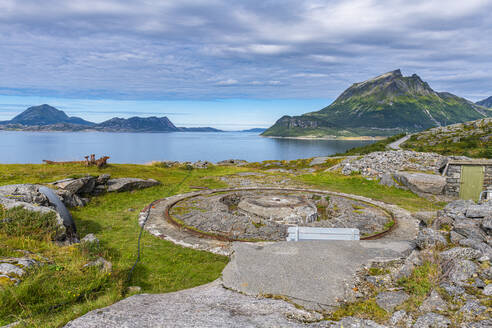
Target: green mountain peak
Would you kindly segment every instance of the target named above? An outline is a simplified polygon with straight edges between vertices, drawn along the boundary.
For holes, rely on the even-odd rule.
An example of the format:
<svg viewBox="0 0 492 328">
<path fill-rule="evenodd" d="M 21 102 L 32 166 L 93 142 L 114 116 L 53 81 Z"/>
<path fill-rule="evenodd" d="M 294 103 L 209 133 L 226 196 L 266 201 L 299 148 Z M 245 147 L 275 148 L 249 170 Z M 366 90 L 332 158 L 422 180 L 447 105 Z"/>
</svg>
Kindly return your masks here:
<svg viewBox="0 0 492 328">
<path fill-rule="evenodd" d="M 484 118 L 492 115 L 492 111 L 452 94 L 436 92 L 416 74 L 405 76 L 398 69 L 361 82 L 355 83 L 347 89 L 330 105 L 318 111 L 294 117 L 285 116 L 278 120 L 273 126 L 262 134 L 266 136 L 324 136 L 328 135 L 349 137 L 354 136 L 380 136 L 391 135 L 403 132 L 412 132 L 424 130 L 428 128 Z"/>
</svg>

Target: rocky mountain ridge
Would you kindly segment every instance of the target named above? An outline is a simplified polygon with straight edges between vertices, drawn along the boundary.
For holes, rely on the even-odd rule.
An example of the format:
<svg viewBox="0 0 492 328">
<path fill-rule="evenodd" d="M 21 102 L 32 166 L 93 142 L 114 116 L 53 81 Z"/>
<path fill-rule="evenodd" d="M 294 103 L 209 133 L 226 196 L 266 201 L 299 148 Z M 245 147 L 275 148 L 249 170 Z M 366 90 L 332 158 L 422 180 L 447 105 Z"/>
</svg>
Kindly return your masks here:
<svg viewBox="0 0 492 328">
<path fill-rule="evenodd" d="M 386 136 L 404 132 L 415 132 L 438 126 L 446 125 L 484 118 L 492 115 L 492 110 L 475 104 L 465 99 L 446 92 L 436 92 L 416 74 L 405 78 L 399 69 L 366 81 L 354 84 L 346 90 L 330 105 L 316 112 L 307 113 L 300 116 L 283 116 L 271 127 L 262 134 L 266 136 L 296 137 L 301 136 L 343 136 L 347 137 L 360 136 Z"/>
<path fill-rule="evenodd" d="M 488 108 L 492 108 L 492 96 L 489 97 L 480 101 L 476 102 L 477 105 L 483 106 Z"/>
<path fill-rule="evenodd" d="M 78 117 L 70 117 L 64 112 L 46 104 L 38 106 L 33 106 L 16 116 L 12 120 L 0 122 L 0 130 L 44 131 L 90 131 L 113 132 L 221 132 L 221 130 L 209 127 L 201 127 L 187 128 L 177 127 L 166 117 L 132 117 L 127 119 L 123 118 L 115 117 L 98 124 L 84 120 Z"/>
</svg>

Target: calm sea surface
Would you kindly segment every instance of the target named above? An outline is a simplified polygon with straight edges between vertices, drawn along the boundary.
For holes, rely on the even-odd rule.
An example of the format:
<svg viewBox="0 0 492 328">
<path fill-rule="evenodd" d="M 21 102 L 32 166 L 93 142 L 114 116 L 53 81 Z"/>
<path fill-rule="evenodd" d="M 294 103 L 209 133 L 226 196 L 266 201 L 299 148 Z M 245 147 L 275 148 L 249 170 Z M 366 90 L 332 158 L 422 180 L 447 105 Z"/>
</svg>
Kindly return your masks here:
<svg viewBox="0 0 492 328">
<path fill-rule="evenodd" d="M 144 163 L 154 160 L 195 161 L 200 160 L 206 160 L 214 162 L 232 158 L 250 161 L 275 160 L 288 160 L 318 156 L 324 156 L 344 151 L 350 148 L 368 144 L 373 141 L 315 140 L 277 139 L 261 137 L 255 133 L 241 133 L 237 132 L 215 133 L 184 132 L 166 133 L 111 133 L 89 132 L 34 132 L 0 131 L 0 163 L 42 163 L 43 159 L 59 161 L 78 160 L 83 160 L 84 156 L 94 153 L 98 157 L 105 155 L 111 156 L 110 163 Z"/>
</svg>

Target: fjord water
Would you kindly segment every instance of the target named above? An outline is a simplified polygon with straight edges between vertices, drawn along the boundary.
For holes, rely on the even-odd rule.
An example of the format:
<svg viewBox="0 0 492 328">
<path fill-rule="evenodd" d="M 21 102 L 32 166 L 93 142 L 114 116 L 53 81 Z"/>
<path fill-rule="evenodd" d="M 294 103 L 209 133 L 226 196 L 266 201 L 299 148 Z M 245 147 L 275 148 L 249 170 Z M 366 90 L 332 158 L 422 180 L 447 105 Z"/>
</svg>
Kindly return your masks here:
<svg viewBox="0 0 492 328">
<path fill-rule="evenodd" d="M 98 156 L 109 155 L 111 163 L 142 163 L 167 160 L 180 161 L 188 161 L 207 160 L 213 162 L 229 159 L 243 159 L 251 162 L 267 160 L 288 160 L 328 155 L 343 152 L 348 149 L 368 144 L 373 141 L 333 140 L 308 140 L 265 138 L 260 136 L 256 133 L 234 132 L 207 132 L 137 133 L 70 132 L 36 132 L 0 131 L 0 163 L 42 163 L 43 159 L 59 161 L 82 160 L 85 155 L 94 154 Z"/>
</svg>

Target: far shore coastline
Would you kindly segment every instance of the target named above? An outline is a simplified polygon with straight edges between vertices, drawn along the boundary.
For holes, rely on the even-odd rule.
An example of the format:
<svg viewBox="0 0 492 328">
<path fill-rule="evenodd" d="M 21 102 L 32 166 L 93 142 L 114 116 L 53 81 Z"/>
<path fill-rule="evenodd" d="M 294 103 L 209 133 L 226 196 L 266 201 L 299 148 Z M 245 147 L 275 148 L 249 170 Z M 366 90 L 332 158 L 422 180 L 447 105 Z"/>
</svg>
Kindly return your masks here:
<svg viewBox="0 0 492 328">
<path fill-rule="evenodd" d="M 305 136 L 291 137 L 293 136 L 288 137 L 278 136 L 264 136 L 260 134 L 260 136 L 268 138 L 287 139 L 309 140 L 344 140 L 365 141 L 372 141 L 383 140 L 387 138 L 386 136 L 360 136 L 356 137 L 330 136 L 310 136 L 312 135 Z"/>
</svg>

